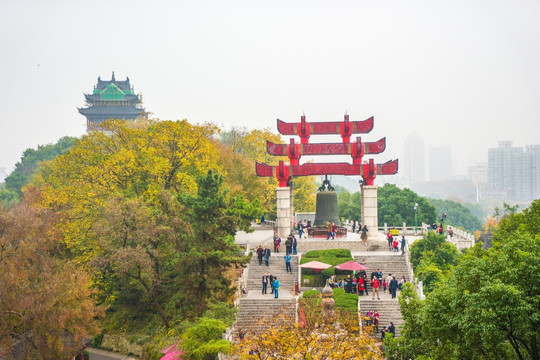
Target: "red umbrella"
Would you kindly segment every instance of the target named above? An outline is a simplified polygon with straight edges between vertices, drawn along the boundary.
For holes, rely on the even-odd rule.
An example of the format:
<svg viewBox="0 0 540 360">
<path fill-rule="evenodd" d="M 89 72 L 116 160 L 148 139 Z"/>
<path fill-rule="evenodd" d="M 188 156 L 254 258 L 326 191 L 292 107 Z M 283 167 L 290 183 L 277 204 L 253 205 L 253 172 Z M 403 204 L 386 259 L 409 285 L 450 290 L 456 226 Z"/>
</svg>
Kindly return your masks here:
<svg viewBox="0 0 540 360">
<path fill-rule="evenodd" d="M 180 351 L 176 350 L 168 353 L 164 356 L 159 359 L 162 360 L 181 360 L 184 359 L 180 356 L 184 354 L 184 353 Z"/>
<path fill-rule="evenodd" d="M 315 272 L 316 273 L 320 273 L 321 271 L 331 267 L 332 265 L 316 261 L 312 261 L 298 266 L 302 268 L 307 268 Z"/>
<path fill-rule="evenodd" d="M 349 261 L 335 266 L 336 269 L 349 271 L 353 271 L 366 270 L 367 268 L 366 266 L 356 263 L 358 262 L 353 261 Z"/>
</svg>

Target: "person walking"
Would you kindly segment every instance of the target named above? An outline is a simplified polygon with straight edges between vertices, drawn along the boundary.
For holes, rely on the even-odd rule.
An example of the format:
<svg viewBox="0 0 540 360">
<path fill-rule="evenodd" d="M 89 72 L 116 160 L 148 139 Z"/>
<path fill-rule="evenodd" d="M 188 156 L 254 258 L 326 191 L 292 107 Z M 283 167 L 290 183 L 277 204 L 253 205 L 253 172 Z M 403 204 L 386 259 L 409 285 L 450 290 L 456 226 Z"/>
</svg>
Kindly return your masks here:
<svg viewBox="0 0 540 360">
<path fill-rule="evenodd" d="M 392 297 L 392 299 L 396 298 L 396 291 L 398 287 L 398 282 L 395 278 L 395 276 L 393 276 L 392 279 L 389 284 L 389 291 Z"/>
<path fill-rule="evenodd" d="M 292 253 L 293 237 L 292 232 L 287 238 L 286 242 L 285 240 L 286 250 L 286 255 L 290 255 Z"/>
<path fill-rule="evenodd" d="M 331 222 L 329 221 L 328 220 L 327 227 L 327 233 L 328 231 L 327 240 L 329 240 L 331 236 L 333 240 L 334 238 L 335 240 L 335 238 L 333 234 L 333 227 Z"/>
<path fill-rule="evenodd" d="M 268 267 L 269 265 L 269 259 L 271 255 L 271 252 L 269 248 L 267 246 L 266 249 L 264 251 L 264 261 L 266 266 Z"/>
<path fill-rule="evenodd" d="M 280 283 L 277 277 L 277 275 L 274 279 L 273 285 L 275 298 L 277 299 L 279 296 L 279 291 Z"/>
<path fill-rule="evenodd" d="M 266 271 L 262 277 L 262 294 L 267 294 L 267 290 L 269 279 L 269 275 Z"/>
<path fill-rule="evenodd" d="M 387 332 L 391 333 L 395 338 L 395 327 L 393 322 L 390 322 L 390 326 L 388 327 Z"/>
<path fill-rule="evenodd" d="M 286 267 L 286 272 L 288 272 L 292 273 L 291 262 L 291 256 L 292 255 L 288 254 L 284 256 L 285 263 Z"/>
<path fill-rule="evenodd" d="M 372 287 L 373 287 L 372 301 L 373 299 L 374 301 L 375 294 L 377 295 L 377 299 L 380 300 L 379 290 L 380 288 L 380 281 L 378 277 L 377 277 L 375 278 L 374 278 Z"/>
<path fill-rule="evenodd" d="M 387 238 L 389 250 L 392 250 L 393 237 L 391 232 L 389 231 L 387 235 Z"/>
<path fill-rule="evenodd" d="M 298 224 L 298 232 L 299 238 L 302 238 L 302 235 L 304 230 L 302 224 L 301 220 Z"/>
<path fill-rule="evenodd" d="M 274 251 L 275 253 L 279 253 L 279 249 L 281 241 L 281 239 L 276 235 L 274 235 Z"/>
<path fill-rule="evenodd" d="M 293 234 L 293 240 L 292 249 L 293 255 L 297 255 L 297 246 L 298 242 L 295 236 Z"/>
<path fill-rule="evenodd" d="M 337 227 L 335 223 L 332 223 L 332 226 L 333 240 L 336 236 L 337 238 Z"/>
<path fill-rule="evenodd" d="M 402 251 L 401 255 L 404 255 L 405 253 L 406 240 L 404 235 L 403 234 L 401 241 L 401 251 Z"/>
<path fill-rule="evenodd" d="M 377 310 L 376 309 L 373 315 L 373 324 L 375 329 L 375 333 L 378 333 L 379 331 L 378 327 L 379 323 L 379 318 L 380 316 Z"/>
<path fill-rule="evenodd" d="M 361 237 L 361 241 L 362 239 L 363 243 L 367 245 L 367 235 L 368 229 L 366 225 L 365 224 L 361 231 L 362 232 Z"/>
<path fill-rule="evenodd" d="M 259 262 L 259 265 L 262 265 L 264 254 L 264 250 L 260 244 L 256 251 Z"/>
<path fill-rule="evenodd" d="M 269 282 L 271 289 L 271 294 L 275 293 L 274 292 L 274 287 L 273 285 L 275 277 L 271 274 L 269 274 Z"/>
</svg>

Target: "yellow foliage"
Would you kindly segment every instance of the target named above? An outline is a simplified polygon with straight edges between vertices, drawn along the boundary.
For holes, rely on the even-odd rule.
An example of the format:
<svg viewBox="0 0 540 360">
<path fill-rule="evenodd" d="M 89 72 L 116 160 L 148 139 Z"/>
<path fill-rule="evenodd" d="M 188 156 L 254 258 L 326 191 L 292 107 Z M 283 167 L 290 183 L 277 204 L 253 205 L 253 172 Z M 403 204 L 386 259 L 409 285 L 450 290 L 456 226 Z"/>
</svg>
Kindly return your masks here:
<svg viewBox="0 0 540 360">
<path fill-rule="evenodd" d="M 157 202 L 160 191 L 164 189 L 176 192 L 196 192 L 196 178 L 210 169 L 220 172 L 221 168 L 217 163 L 218 154 L 212 140 L 219 129 L 212 124 L 193 125 L 185 121 L 166 121 L 144 120 L 135 123 L 113 120 L 100 124 L 107 132 L 94 132 L 79 139 L 69 152 L 48 162 L 44 162 L 34 179 L 35 186 L 39 188 L 40 194 L 36 201 L 41 207 L 53 210 L 60 216 L 59 226 L 67 247 L 74 254 L 74 261 L 80 264 L 86 263 L 100 251 L 92 227 L 107 199 L 114 194 L 121 194 L 126 197 L 141 197 L 152 203 Z"/>
</svg>

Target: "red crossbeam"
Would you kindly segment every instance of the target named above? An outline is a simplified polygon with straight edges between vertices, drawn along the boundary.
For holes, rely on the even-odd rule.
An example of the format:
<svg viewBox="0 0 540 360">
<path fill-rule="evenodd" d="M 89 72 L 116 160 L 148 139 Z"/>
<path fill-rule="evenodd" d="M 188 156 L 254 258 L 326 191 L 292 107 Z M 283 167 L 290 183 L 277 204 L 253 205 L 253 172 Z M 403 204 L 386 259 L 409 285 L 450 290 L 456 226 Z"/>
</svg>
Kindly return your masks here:
<svg viewBox="0 0 540 360">
<path fill-rule="evenodd" d="M 342 136 L 343 142 L 349 142 L 351 134 L 359 134 L 368 133 L 373 129 L 374 123 L 374 118 L 371 117 L 363 121 L 349 121 L 349 116 L 345 115 L 344 121 L 338 122 L 316 122 L 310 123 L 306 121 L 306 117 L 302 115 L 300 123 L 287 123 L 277 118 L 277 127 L 279 132 L 284 135 L 296 135 L 301 137 L 301 143 L 307 143 L 310 135 L 324 135 L 339 134 Z"/>
<path fill-rule="evenodd" d="M 365 154 L 378 154 L 384 152 L 386 145 L 386 138 L 382 138 L 376 142 L 361 142 L 359 137 L 357 137 L 357 141 L 353 143 L 317 143 L 295 144 L 299 155 L 334 155 L 353 154 L 353 147 L 360 147 L 360 149 L 356 149 L 357 153 L 361 153 L 361 148 L 362 146 Z M 288 149 L 292 146 L 289 144 L 276 144 L 267 140 L 267 151 L 270 155 L 279 156 L 288 156 Z"/>
<path fill-rule="evenodd" d="M 367 185 L 373 185 L 373 181 L 376 175 L 392 175 L 397 173 L 398 169 L 398 160 L 391 160 L 383 164 L 374 164 L 371 158 L 368 164 L 329 163 L 309 163 L 301 165 L 285 165 L 281 160 L 278 166 L 274 166 L 258 163 L 256 163 L 256 172 L 259 177 L 271 177 L 275 176 L 279 181 L 281 186 L 285 186 L 290 177 L 297 176 L 332 175 L 359 175 L 363 177 Z"/>
</svg>

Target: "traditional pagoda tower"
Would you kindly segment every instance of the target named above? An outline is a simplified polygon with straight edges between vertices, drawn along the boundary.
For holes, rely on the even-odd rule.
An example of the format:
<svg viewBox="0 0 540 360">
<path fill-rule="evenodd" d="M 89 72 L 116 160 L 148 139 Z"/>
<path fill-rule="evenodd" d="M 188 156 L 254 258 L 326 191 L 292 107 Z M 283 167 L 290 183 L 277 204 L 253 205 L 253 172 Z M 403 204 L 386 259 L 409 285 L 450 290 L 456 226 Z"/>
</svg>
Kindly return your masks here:
<svg viewBox="0 0 540 360">
<path fill-rule="evenodd" d="M 111 81 L 105 81 L 98 77 L 97 84 L 94 89 L 92 94 L 84 94 L 88 106 L 84 108 L 78 108 L 78 111 L 87 118 L 87 132 L 100 130 L 99 124 L 104 121 L 110 119 L 118 119 L 133 120 L 137 118 L 146 116 L 145 108 L 141 107 L 142 97 L 140 94 L 135 94 L 132 86 L 128 77 L 123 81 L 117 81 L 113 71 Z"/>
</svg>

